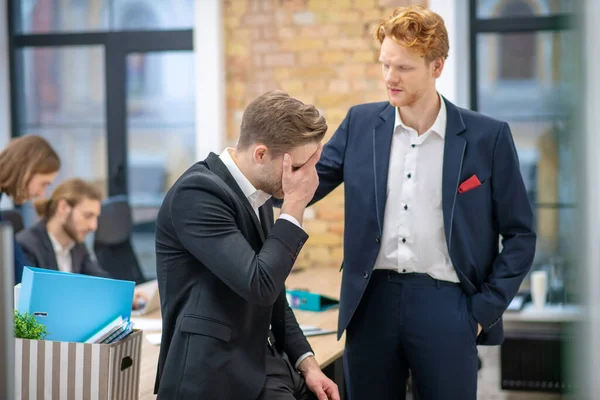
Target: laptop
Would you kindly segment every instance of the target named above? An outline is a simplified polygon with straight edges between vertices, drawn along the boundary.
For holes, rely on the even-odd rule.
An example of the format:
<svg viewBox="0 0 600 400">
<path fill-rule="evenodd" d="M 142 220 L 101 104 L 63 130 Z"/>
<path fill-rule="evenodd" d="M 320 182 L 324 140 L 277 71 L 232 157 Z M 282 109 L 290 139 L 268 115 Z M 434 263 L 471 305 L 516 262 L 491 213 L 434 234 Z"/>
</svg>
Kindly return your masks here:
<svg viewBox="0 0 600 400">
<path fill-rule="evenodd" d="M 152 280 L 147 282 L 140 284 L 136 286 L 136 291 L 142 291 L 146 296 L 148 300 L 140 309 L 130 311 L 132 316 L 142 316 L 157 310 L 160 309 L 160 300 L 157 280 Z"/>
</svg>

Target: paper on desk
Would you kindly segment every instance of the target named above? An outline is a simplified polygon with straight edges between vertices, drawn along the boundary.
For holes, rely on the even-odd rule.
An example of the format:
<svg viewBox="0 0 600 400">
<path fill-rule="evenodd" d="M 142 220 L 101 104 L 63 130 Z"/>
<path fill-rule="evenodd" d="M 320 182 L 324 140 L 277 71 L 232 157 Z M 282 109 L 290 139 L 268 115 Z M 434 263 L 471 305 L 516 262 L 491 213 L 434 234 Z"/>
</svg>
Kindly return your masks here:
<svg viewBox="0 0 600 400">
<path fill-rule="evenodd" d="M 161 338 L 162 334 L 161 333 L 158 333 L 154 334 L 147 334 L 146 337 L 149 342 L 154 345 L 160 345 L 161 343 Z"/>
<path fill-rule="evenodd" d="M 324 330 L 320 328 L 315 326 L 305 325 L 300 325 L 300 327 L 306 337 L 322 335 L 331 334 L 337 332 L 334 330 Z"/>
<path fill-rule="evenodd" d="M 145 331 L 162 331 L 162 320 L 153 318 L 131 318 L 131 320 L 134 324 L 135 329 L 139 329 Z"/>
</svg>

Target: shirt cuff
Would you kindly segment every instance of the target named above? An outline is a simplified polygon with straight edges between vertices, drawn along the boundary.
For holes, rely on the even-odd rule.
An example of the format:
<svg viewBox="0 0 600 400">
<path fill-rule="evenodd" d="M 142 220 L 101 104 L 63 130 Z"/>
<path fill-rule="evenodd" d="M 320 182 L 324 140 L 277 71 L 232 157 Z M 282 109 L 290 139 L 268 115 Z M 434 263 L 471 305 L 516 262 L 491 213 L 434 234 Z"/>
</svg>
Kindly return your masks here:
<svg viewBox="0 0 600 400">
<path fill-rule="evenodd" d="M 288 214 L 282 214 L 278 217 L 284 219 L 294 224 L 298 227 L 302 229 L 302 227 L 298 221 L 297 220 L 297 219 L 292 216 Z"/>
<path fill-rule="evenodd" d="M 314 353 L 312 352 L 308 352 L 306 353 L 305 353 L 301 356 L 298 359 L 295 364 L 295 369 L 298 370 L 299 366 L 303 360 L 304 361 L 307 357 L 312 356 L 314 356 Z"/>
</svg>

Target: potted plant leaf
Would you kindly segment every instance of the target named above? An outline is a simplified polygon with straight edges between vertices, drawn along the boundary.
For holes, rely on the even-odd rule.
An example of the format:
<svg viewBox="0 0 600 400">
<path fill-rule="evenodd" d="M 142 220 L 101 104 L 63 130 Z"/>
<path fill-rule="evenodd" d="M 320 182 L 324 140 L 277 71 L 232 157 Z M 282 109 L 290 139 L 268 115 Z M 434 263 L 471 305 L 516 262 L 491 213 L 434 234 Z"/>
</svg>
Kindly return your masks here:
<svg viewBox="0 0 600 400">
<path fill-rule="evenodd" d="M 40 340 L 44 340 L 44 339 L 48 333 L 47 333 L 45 325 L 41 323 L 32 315 L 27 312 L 25 314 L 21 314 L 19 311 L 15 310 L 14 313 L 14 319 L 15 337 L 21 339 Z"/>
</svg>

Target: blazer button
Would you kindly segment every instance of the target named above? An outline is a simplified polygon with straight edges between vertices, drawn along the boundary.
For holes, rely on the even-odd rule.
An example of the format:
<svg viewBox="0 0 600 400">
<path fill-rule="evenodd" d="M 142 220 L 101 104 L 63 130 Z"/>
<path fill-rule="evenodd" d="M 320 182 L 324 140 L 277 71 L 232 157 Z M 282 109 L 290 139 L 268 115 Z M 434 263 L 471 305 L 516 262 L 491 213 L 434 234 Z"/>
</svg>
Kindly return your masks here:
<svg viewBox="0 0 600 400">
<path fill-rule="evenodd" d="M 377 235 L 375 239 L 377 243 L 380 243 L 380 237 L 378 236 Z"/>
<path fill-rule="evenodd" d="M 363 275 L 363 278 L 366 279 L 369 277 L 369 273 L 365 271 Z"/>
</svg>

